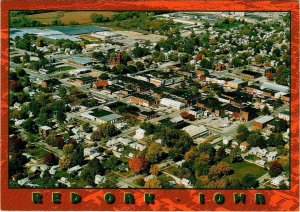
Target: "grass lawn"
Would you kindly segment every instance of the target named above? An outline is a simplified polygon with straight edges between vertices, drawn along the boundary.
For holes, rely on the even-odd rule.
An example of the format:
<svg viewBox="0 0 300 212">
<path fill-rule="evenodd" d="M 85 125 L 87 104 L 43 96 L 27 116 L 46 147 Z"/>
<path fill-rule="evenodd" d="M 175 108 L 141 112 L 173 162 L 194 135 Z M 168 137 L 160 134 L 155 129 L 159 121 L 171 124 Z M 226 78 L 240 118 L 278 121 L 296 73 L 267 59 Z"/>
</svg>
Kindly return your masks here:
<svg viewBox="0 0 300 212">
<path fill-rule="evenodd" d="M 132 147 L 126 146 L 122 152 L 122 155 L 126 156 L 130 155 L 128 154 L 131 153 L 135 155 L 139 155 L 141 153 L 139 151 L 131 148 Z"/>
<path fill-rule="evenodd" d="M 27 153 L 33 156 L 38 159 L 44 158 L 44 157 L 48 152 L 43 149 L 39 147 L 34 147 L 33 149 L 29 149 L 28 148 Z"/>
<path fill-rule="evenodd" d="M 72 66 L 63 66 L 56 69 L 61 72 L 63 71 L 66 71 L 71 70 L 76 68 Z"/>
<path fill-rule="evenodd" d="M 160 175 L 156 178 L 159 180 L 163 183 L 163 182 L 167 182 L 175 180 L 173 178 L 165 174 L 161 174 L 163 175 Z"/>
<path fill-rule="evenodd" d="M 246 174 L 250 173 L 254 175 L 257 179 L 258 178 L 265 174 L 266 172 L 263 168 L 254 164 L 246 162 L 246 161 L 235 163 L 231 163 L 230 158 L 228 157 L 224 159 L 223 158 L 222 162 L 225 162 L 231 165 L 234 171 L 234 174 L 229 176 L 233 179 L 239 179 L 243 178 Z"/>
<path fill-rule="evenodd" d="M 78 176 L 74 177 L 76 178 L 72 178 L 70 182 L 71 182 L 71 187 L 83 188 L 87 185 L 85 181 L 82 177 Z"/>
<path fill-rule="evenodd" d="M 170 174 L 175 175 L 173 174 L 177 171 L 175 170 L 181 169 L 179 167 L 175 166 L 171 166 L 163 170 L 164 171 Z"/>
<path fill-rule="evenodd" d="M 241 22 L 237 21 L 235 22 L 227 24 L 223 23 L 222 22 L 221 26 L 216 27 L 219 29 L 228 29 L 237 27 L 242 24 Z"/>
<path fill-rule="evenodd" d="M 59 178 L 63 177 L 68 178 L 70 177 L 70 174 L 65 171 L 59 171 L 55 173 L 55 177 Z"/>
</svg>

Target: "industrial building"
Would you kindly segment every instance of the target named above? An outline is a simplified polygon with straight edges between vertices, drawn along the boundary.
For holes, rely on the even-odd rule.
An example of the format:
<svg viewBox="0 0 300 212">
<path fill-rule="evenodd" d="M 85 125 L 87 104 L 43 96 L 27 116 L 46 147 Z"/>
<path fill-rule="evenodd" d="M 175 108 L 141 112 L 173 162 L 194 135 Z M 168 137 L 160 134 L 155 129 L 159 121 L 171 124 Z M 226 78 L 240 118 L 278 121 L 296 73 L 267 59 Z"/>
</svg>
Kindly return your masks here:
<svg viewBox="0 0 300 212">
<path fill-rule="evenodd" d="M 177 109 L 179 110 L 184 108 L 185 106 L 185 104 L 181 102 L 171 99 L 167 98 L 162 98 L 160 102 L 160 104 L 168 107 L 173 107 L 171 108 Z"/>
</svg>

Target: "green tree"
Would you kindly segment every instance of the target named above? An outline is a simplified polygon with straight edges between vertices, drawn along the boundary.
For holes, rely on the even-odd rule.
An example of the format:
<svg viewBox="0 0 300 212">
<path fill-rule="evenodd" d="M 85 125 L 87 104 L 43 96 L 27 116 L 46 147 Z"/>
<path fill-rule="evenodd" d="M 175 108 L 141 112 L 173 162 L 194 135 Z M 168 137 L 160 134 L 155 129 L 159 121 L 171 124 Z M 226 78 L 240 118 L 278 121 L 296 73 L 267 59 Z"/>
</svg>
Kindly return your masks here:
<svg viewBox="0 0 300 212">
<path fill-rule="evenodd" d="M 244 188 L 257 188 L 259 185 L 259 183 L 253 174 L 249 174 L 249 173 L 245 175 L 242 179 L 242 184 Z"/>
<path fill-rule="evenodd" d="M 158 162 L 161 157 L 163 152 L 162 147 L 160 144 L 155 143 L 151 143 L 148 147 L 146 151 L 146 154 L 145 155 L 147 160 L 152 164 L 156 163 L 157 162 Z"/>
<path fill-rule="evenodd" d="M 276 177 L 282 173 L 283 169 L 282 165 L 276 160 L 272 162 L 269 170 L 269 173 L 271 177 Z"/>
<path fill-rule="evenodd" d="M 237 139 L 242 142 L 247 140 L 249 133 L 249 131 L 246 125 L 242 124 L 240 124 L 237 129 Z"/>
</svg>

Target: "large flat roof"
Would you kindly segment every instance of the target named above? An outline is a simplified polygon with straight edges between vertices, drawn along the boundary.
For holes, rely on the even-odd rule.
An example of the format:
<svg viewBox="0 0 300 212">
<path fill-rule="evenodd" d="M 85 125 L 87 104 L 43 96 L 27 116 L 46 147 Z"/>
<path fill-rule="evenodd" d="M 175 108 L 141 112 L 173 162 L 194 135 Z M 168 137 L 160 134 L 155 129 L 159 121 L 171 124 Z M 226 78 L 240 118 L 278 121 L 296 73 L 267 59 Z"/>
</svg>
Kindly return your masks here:
<svg viewBox="0 0 300 212">
<path fill-rule="evenodd" d="M 123 116 L 116 114 L 109 114 L 111 115 L 107 115 L 99 118 L 102 120 L 105 121 L 111 121 L 117 119 L 124 117 Z"/>
<path fill-rule="evenodd" d="M 265 115 L 267 116 L 262 116 L 257 118 L 255 121 L 255 122 L 264 123 L 268 122 L 274 119 L 274 117 L 273 116 Z"/>
</svg>

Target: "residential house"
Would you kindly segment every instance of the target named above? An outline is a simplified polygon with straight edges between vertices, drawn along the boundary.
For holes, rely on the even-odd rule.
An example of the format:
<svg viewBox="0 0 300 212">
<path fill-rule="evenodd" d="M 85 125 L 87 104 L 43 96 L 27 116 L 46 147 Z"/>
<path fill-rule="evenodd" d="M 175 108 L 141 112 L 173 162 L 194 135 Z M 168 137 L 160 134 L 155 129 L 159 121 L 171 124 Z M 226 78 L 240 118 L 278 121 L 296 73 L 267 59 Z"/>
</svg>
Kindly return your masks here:
<svg viewBox="0 0 300 212">
<path fill-rule="evenodd" d="M 276 177 L 271 180 L 271 184 L 278 187 L 282 181 L 283 182 L 284 182 L 288 187 L 289 183 L 286 176 L 280 175 Z"/>
<path fill-rule="evenodd" d="M 278 155 L 277 151 L 272 151 L 274 152 L 270 152 L 266 154 L 266 157 L 269 163 L 270 162 L 276 160 Z"/>
<path fill-rule="evenodd" d="M 108 80 L 102 80 L 97 82 L 96 81 L 93 85 L 93 88 L 98 89 L 106 89 L 108 86 L 109 85 Z"/>
<path fill-rule="evenodd" d="M 284 111 L 283 111 L 278 114 L 278 118 L 282 119 L 289 122 L 290 120 L 290 111 L 286 110 Z"/>
<path fill-rule="evenodd" d="M 246 151 L 249 147 L 249 143 L 246 141 L 245 141 L 240 144 L 240 148 L 242 151 Z"/>
<path fill-rule="evenodd" d="M 139 140 L 144 138 L 145 134 L 145 130 L 141 128 L 140 128 L 136 130 L 136 134 L 135 134 L 134 138 Z"/>
<path fill-rule="evenodd" d="M 46 138 L 50 133 L 52 129 L 51 127 L 47 126 L 42 126 L 40 127 L 39 128 L 39 132 L 40 136 L 43 136 L 41 137 Z"/>
</svg>

